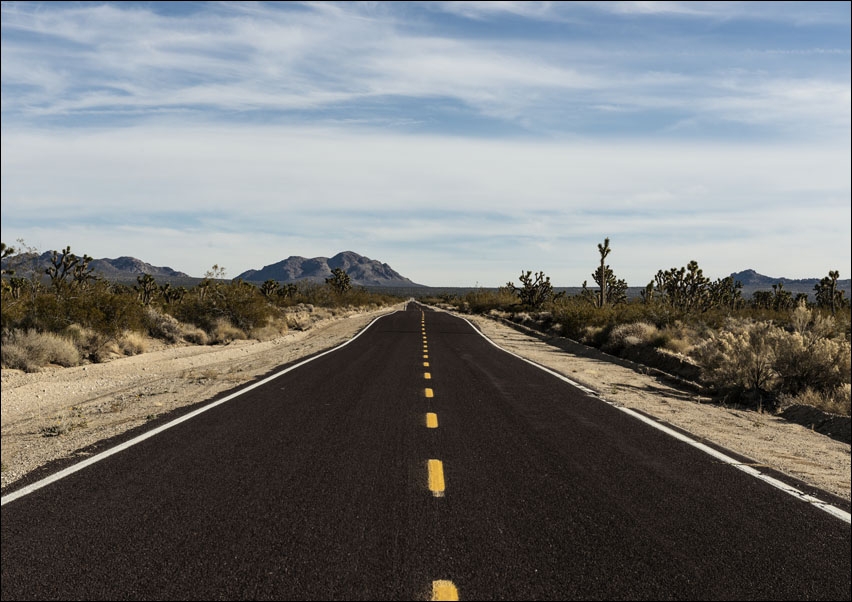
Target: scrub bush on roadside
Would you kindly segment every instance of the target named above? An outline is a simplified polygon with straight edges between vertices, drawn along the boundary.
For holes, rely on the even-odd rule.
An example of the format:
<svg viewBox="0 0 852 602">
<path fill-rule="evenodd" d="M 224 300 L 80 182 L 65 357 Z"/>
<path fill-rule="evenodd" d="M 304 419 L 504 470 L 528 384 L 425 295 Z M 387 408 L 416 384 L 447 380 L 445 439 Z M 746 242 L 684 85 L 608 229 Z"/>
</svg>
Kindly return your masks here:
<svg viewBox="0 0 852 602">
<path fill-rule="evenodd" d="M 81 355 L 77 347 L 71 340 L 53 333 L 41 333 L 34 331 L 14 331 L 4 338 L 1 350 L 3 367 L 23 370 L 27 372 L 36 372 L 41 368 L 49 364 L 55 364 L 65 367 L 78 366 L 81 362 Z"/>
</svg>

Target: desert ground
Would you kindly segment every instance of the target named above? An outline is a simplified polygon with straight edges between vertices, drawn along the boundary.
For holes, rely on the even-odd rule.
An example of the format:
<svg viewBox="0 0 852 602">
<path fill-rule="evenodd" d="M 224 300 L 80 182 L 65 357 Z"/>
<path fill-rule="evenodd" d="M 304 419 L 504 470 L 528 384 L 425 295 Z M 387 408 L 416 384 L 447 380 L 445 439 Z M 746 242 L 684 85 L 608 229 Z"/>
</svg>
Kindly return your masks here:
<svg viewBox="0 0 852 602">
<path fill-rule="evenodd" d="M 4 489 L 51 461 L 87 456 L 86 447 L 125 432 L 176 409 L 209 399 L 217 394 L 249 382 L 278 366 L 343 343 L 381 314 L 402 308 L 398 307 L 323 319 L 306 330 L 292 331 L 271 341 L 238 341 L 222 346 L 169 346 L 153 342 L 146 353 L 73 368 L 50 367 L 34 374 L 2 369 L 2 485 Z M 696 440 L 711 443 L 750 459 L 750 464 L 780 472 L 818 489 L 850 501 L 850 446 L 774 415 L 719 405 L 694 393 L 674 387 L 653 376 L 608 361 L 601 353 L 574 354 L 481 316 L 464 316 L 499 346 L 549 368 L 595 391 L 606 402 L 643 412 L 692 435 Z"/>
</svg>

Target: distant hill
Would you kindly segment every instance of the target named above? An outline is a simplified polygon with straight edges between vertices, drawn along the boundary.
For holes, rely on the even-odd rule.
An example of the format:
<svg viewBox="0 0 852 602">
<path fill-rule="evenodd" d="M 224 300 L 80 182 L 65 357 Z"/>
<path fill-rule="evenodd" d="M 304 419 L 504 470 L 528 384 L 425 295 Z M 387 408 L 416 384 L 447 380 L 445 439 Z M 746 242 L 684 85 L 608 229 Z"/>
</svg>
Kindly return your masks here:
<svg viewBox="0 0 852 602">
<path fill-rule="evenodd" d="M 401 275 L 392 269 L 388 264 L 379 262 L 350 251 L 344 251 L 330 258 L 321 257 L 309 258 L 293 256 L 258 270 L 247 270 L 236 277 L 251 282 L 263 282 L 267 280 L 283 282 L 308 281 L 322 283 L 331 276 L 332 270 L 339 268 L 348 274 L 352 285 L 370 287 L 418 287 L 422 286 Z"/>
<path fill-rule="evenodd" d="M 814 293 L 814 287 L 824 276 L 818 278 L 792 279 L 781 277 L 772 277 L 761 274 L 752 269 L 748 269 L 743 271 L 732 273 L 731 276 L 734 280 L 742 283 L 745 292 L 752 292 L 756 290 L 771 290 L 773 285 L 783 283 L 784 289 L 794 293 L 802 292 L 811 294 Z M 838 290 L 842 290 L 846 291 L 848 296 L 852 287 L 852 279 L 838 279 L 837 284 Z"/>
<path fill-rule="evenodd" d="M 178 280 L 192 278 L 186 274 L 175 270 L 169 267 L 158 267 L 132 257 L 123 256 L 115 259 L 104 258 L 92 260 L 89 265 L 96 273 L 107 280 L 114 281 L 135 281 L 139 275 L 148 274 L 156 279 L 167 280 Z M 26 253 L 3 259 L 2 265 L 3 269 L 14 269 L 19 276 L 28 276 L 34 269 L 40 274 L 44 274 L 45 269 L 51 265 L 52 251 L 47 251 L 38 256 Z"/>
<path fill-rule="evenodd" d="M 169 267 L 157 267 L 132 257 L 124 257 L 113 259 L 103 259 L 93 260 L 89 266 L 109 280 L 117 276 L 124 276 L 129 275 L 134 277 L 143 274 L 148 274 L 155 278 L 190 278 L 190 276 L 182 272 L 173 269 Z"/>
</svg>

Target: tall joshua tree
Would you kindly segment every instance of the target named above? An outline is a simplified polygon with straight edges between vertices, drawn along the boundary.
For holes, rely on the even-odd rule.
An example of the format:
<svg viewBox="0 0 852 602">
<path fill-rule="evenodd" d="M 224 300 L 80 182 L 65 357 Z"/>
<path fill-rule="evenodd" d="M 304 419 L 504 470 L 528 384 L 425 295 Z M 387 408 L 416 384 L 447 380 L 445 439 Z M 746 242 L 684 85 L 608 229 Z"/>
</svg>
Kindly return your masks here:
<svg viewBox="0 0 852 602">
<path fill-rule="evenodd" d="M 600 280 L 599 278 L 600 292 L 600 303 L 599 307 L 604 307 L 607 299 L 607 290 L 606 292 L 608 278 L 607 277 L 608 267 L 605 262 L 606 258 L 611 251 L 609 244 L 609 239 L 607 236 L 603 244 L 598 244 L 598 249 L 601 257 L 601 261 L 599 270 Z"/>
</svg>

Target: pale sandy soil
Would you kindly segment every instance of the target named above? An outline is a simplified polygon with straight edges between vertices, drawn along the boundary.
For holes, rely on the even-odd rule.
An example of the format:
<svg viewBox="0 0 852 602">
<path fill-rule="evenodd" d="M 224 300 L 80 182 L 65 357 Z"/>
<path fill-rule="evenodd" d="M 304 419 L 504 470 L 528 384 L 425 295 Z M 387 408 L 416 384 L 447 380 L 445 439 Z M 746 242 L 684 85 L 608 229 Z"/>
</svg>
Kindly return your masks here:
<svg viewBox="0 0 852 602">
<path fill-rule="evenodd" d="M 385 310 L 319 322 L 307 331 L 293 332 L 269 342 L 245 341 L 214 347 L 171 347 L 113 361 L 74 368 L 57 368 L 31 374 L 13 370 L 2 370 L 2 486 L 7 486 L 48 461 L 80 455 L 77 451 L 96 442 L 121 433 L 173 409 L 198 402 L 271 371 L 274 367 L 342 343 Z M 595 357 L 579 357 L 484 317 L 465 316 L 500 346 L 550 368 L 595 391 L 607 401 L 649 414 L 692 434 L 697 440 L 711 442 L 751 459 L 755 465 L 772 468 L 832 494 L 850 500 L 850 446 L 772 415 L 711 405 L 694 394 L 672 388 L 655 378 Z"/>
</svg>

